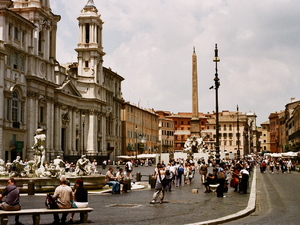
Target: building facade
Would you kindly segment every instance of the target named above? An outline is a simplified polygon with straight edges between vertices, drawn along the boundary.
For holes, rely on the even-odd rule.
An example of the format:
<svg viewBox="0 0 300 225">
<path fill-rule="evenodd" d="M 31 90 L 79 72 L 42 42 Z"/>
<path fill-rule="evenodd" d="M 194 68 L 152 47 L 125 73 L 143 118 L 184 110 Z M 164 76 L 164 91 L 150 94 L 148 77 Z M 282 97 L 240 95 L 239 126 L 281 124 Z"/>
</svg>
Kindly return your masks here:
<svg viewBox="0 0 300 225">
<path fill-rule="evenodd" d="M 121 85 L 123 78 L 111 70 L 103 67 L 103 58 L 104 54 L 102 43 L 102 21 L 97 9 L 92 0 L 89 0 L 82 10 L 78 18 L 79 26 L 79 42 L 76 49 L 78 56 L 78 62 L 70 63 L 63 65 L 56 61 L 56 32 L 60 16 L 52 13 L 49 0 L 17 0 L 13 1 L 1 1 L 0 28 L 0 51 L 1 89 L 1 98 L 2 110 L 0 116 L 1 125 L 0 130 L 1 158 L 12 161 L 18 154 L 24 159 L 32 159 L 34 153 L 31 147 L 33 143 L 33 138 L 38 128 L 42 128 L 46 135 L 46 162 L 61 154 L 65 159 L 76 160 L 82 153 L 94 158 L 114 158 L 121 153 L 121 110 L 122 106 Z"/>
<path fill-rule="evenodd" d="M 168 118 L 167 117 L 172 114 L 168 111 L 156 111 L 159 117 L 159 151 L 162 153 L 169 153 L 174 154 L 174 122 L 172 119 Z"/>
<path fill-rule="evenodd" d="M 262 149 L 260 150 L 266 152 L 270 152 L 270 123 L 271 122 L 267 121 L 261 124 L 261 131 L 260 131 L 262 135 L 261 136 L 260 140 Z"/>
<path fill-rule="evenodd" d="M 166 115 L 166 118 L 173 120 L 174 126 L 174 151 L 179 151 L 183 150 L 185 142 L 191 135 L 191 125 L 192 113 L 184 112 L 179 112 L 178 114 L 174 114 Z M 199 122 L 200 130 L 205 130 L 206 118 L 202 113 L 199 113 Z"/>
<path fill-rule="evenodd" d="M 245 114 L 240 112 L 228 111 L 223 111 L 219 113 L 219 139 L 221 152 L 231 153 L 234 155 L 238 155 L 238 150 L 241 157 L 242 156 L 257 152 L 260 147 L 259 140 L 260 137 L 256 125 L 256 115 L 252 113 Z M 174 150 L 180 151 L 184 149 L 184 145 L 187 139 L 190 135 L 192 113 L 180 113 L 176 114 L 165 115 L 165 117 L 174 120 Z M 215 151 L 216 135 L 216 124 L 215 113 L 206 113 L 208 114 L 199 113 L 199 125 L 201 132 L 201 136 L 205 144 L 207 151 L 213 152 Z"/>
<path fill-rule="evenodd" d="M 136 156 L 143 153 L 148 154 L 158 153 L 158 140 L 159 142 L 158 133 L 158 123 L 159 125 L 158 115 L 152 110 L 146 109 L 133 105 L 128 102 L 124 102 L 122 108 L 122 155 Z"/>
</svg>

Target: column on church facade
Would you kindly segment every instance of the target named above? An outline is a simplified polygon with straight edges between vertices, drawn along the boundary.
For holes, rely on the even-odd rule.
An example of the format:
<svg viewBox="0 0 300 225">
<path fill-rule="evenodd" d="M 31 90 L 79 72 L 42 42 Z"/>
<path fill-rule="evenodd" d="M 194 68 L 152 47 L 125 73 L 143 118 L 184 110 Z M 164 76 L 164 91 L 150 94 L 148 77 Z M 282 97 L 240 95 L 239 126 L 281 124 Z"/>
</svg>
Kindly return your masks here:
<svg viewBox="0 0 300 225">
<path fill-rule="evenodd" d="M 60 104 L 56 104 L 55 108 L 54 119 L 54 150 L 54 154 L 59 154 L 57 153 L 61 150 L 60 145 L 61 147 L 61 122 L 60 115 L 61 113 L 60 106 L 61 108 Z"/>
<path fill-rule="evenodd" d="M 54 132 L 52 128 L 53 126 L 53 121 L 55 121 L 54 116 L 54 102 L 48 100 L 47 103 L 46 124 L 47 124 L 46 139 L 46 153 L 51 152 L 52 149 L 53 151 L 53 136 Z"/>
<path fill-rule="evenodd" d="M 28 93 L 27 98 L 27 110 L 24 111 L 28 113 L 28 115 L 25 115 L 27 119 L 26 122 L 28 124 L 27 129 L 27 141 L 26 158 L 30 158 L 33 152 L 31 148 L 33 146 L 34 142 L 34 135 L 36 132 L 37 126 L 36 119 L 37 115 L 35 114 L 36 112 L 37 104 L 37 100 L 34 95 L 34 93 Z"/>
<path fill-rule="evenodd" d="M 76 152 L 76 137 L 77 139 L 76 135 L 77 125 L 76 127 L 77 121 L 76 112 L 77 108 L 74 107 L 71 112 L 71 118 L 70 120 L 72 121 L 72 125 L 71 129 L 72 131 L 71 142 L 72 140 L 71 144 L 71 148 L 70 149 L 72 154 L 75 154 Z"/>
<path fill-rule="evenodd" d="M 101 125 L 102 123 L 101 132 L 102 136 L 101 134 L 102 141 L 101 142 L 101 148 L 100 150 L 102 155 L 106 155 L 107 153 L 107 149 L 106 142 L 105 138 L 107 134 L 106 131 L 106 116 L 104 116 L 104 113 L 102 117 L 101 115 L 101 122 L 102 120 Z"/>
<path fill-rule="evenodd" d="M 88 124 L 87 137 L 87 147 L 86 152 L 90 153 L 94 153 L 97 145 L 97 133 L 95 127 L 96 129 L 97 121 L 97 113 L 94 111 L 90 110 L 87 123 L 85 124 Z"/>
<path fill-rule="evenodd" d="M 72 107 L 69 107 L 68 110 L 68 117 L 69 121 L 67 122 L 65 126 L 66 126 L 66 145 L 65 154 L 69 155 L 71 153 L 72 143 L 72 139 L 73 129 L 72 131 L 73 126 L 72 123 L 73 125 L 72 111 Z"/>
</svg>

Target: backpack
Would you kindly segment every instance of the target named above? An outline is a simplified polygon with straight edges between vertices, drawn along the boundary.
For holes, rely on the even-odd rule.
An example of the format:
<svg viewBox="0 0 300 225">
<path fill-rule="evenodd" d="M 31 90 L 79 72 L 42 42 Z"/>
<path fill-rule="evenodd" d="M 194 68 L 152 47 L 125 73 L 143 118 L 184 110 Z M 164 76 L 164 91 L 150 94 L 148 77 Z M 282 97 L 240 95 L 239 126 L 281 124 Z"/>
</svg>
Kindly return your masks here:
<svg viewBox="0 0 300 225">
<path fill-rule="evenodd" d="M 225 174 L 222 172 L 218 172 L 217 174 L 217 178 L 220 179 L 225 179 Z"/>
<path fill-rule="evenodd" d="M 178 174 L 181 175 L 184 173 L 184 169 L 181 165 L 179 168 L 178 166 Z"/>
<path fill-rule="evenodd" d="M 51 209 L 57 209 L 59 208 L 55 200 L 54 199 L 51 194 L 47 194 L 46 198 L 45 203 L 46 208 Z"/>
<path fill-rule="evenodd" d="M 169 174 L 171 174 L 169 169 L 167 170 L 166 171 L 166 175 L 169 176 L 171 175 Z"/>
</svg>

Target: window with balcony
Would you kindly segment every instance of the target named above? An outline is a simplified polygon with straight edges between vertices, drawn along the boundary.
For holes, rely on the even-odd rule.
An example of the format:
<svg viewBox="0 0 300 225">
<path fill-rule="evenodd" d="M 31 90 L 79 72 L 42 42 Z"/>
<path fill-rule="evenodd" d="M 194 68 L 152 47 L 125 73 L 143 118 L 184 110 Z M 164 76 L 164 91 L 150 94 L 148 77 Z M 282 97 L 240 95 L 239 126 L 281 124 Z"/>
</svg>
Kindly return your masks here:
<svg viewBox="0 0 300 225">
<path fill-rule="evenodd" d="M 7 98 L 6 101 L 6 120 L 11 121 L 12 121 L 14 129 L 15 128 L 20 128 L 20 122 L 23 122 L 24 114 L 24 103 L 20 101 L 19 95 L 17 91 L 14 91 L 12 95 L 12 98 Z"/>
</svg>

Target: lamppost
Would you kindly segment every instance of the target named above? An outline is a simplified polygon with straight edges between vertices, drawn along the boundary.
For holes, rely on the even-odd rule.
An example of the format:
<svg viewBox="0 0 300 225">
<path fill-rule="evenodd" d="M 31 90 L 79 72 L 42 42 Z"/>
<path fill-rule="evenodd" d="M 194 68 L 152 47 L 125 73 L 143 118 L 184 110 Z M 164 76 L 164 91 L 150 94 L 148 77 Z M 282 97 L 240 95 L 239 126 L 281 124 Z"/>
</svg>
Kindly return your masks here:
<svg viewBox="0 0 300 225">
<path fill-rule="evenodd" d="M 220 60 L 220 58 L 218 56 L 218 51 L 217 44 L 215 44 L 215 51 L 214 49 L 215 55 L 213 59 L 213 62 L 215 62 L 215 75 L 214 82 L 215 80 L 216 100 L 216 147 L 216 164 L 219 165 L 220 163 L 220 154 L 219 137 L 219 114 L 218 97 L 218 89 L 220 85 L 219 79 L 218 77 L 218 73 L 217 64 Z"/>
<path fill-rule="evenodd" d="M 135 156 L 136 159 L 136 163 L 137 161 L 138 148 L 137 137 L 137 125 L 135 128 L 135 144 L 136 158 Z"/>
<path fill-rule="evenodd" d="M 84 141 L 85 137 L 85 115 L 83 112 L 82 119 L 83 133 L 83 147 L 82 150 L 83 148 L 82 153 L 83 155 L 85 152 L 84 143 L 85 145 L 85 139 Z"/>
<path fill-rule="evenodd" d="M 237 159 L 240 159 L 240 137 L 239 122 L 239 108 L 237 104 L 237 147 L 238 145 L 237 154 Z"/>
</svg>

